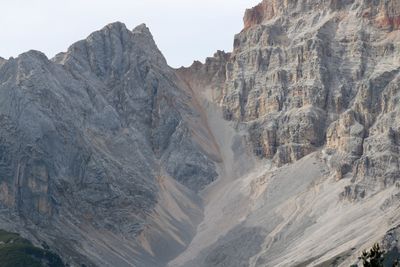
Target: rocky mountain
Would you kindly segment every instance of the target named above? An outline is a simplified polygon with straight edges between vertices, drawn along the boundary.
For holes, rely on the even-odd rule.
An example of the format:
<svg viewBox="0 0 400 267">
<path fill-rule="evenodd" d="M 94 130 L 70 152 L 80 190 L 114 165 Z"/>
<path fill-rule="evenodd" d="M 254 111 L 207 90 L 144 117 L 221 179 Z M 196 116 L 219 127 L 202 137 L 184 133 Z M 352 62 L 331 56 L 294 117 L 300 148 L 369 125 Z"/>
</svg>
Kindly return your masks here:
<svg viewBox="0 0 400 267">
<path fill-rule="evenodd" d="M 398 251 L 399 204 L 400 150 L 400 2 L 396 0 L 289 0 L 284 1 L 266 0 L 245 12 L 244 29 L 235 36 L 232 53 L 219 51 L 203 63 L 195 62 L 192 66 L 175 70 L 169 67 L 145 25 L 129 30 L 121 23 L 113 23 L 72 46 L 51 60 L 38 51 L 29 51 L 14 59 L 0 60 L 0 228 L 19 233 L 37 245 L 46 243 L 72 266 L 207 266 L 346 266 L 356 263 L 361 251 L 380 241 L 388 250 Z"/>
<path fill-rule="evenodd" d="M 181 89 L 180 82 L 157 48 L 148 29 L 142 25 L 129 32 L 122 23 L 114 23 L 71 46 L 68 51 L 50 60 L 40 52 L 30 51 L 5 62 L 0 69 L 0 96 L 1 176 L 0 197 L 2 205 L 2 228 L 11 228 L 25 234 L 33 240 L 44 241 L 65 256 L 67 261 L 100 266 L 126 266 L 141 263 L 137 253 L 147 256 L 155 245 L 153 236 L 158 234 L 170 242 L 174 250 L 179 250 L 195 229 L 193 222 L 201 215 L 196 210 L 200 200 L 186 196 L 198 191 L 215 179 L 217 175 L 214 164 L 205 153 L 199 142 L 201 138 L 208 138 L 207 129 L 190 125 L 201 118 L 201 114 L 191 102 L 190 93 Z M 161 224 L 160 233 L 147 233 L 151 218 L 159 215 L 153 224 Z M 150 237 L 140 237 L 142 242 L 147 242 L 148 250 L 136 249 L 140 234 L 145 233 Z M 179 221 L 179 212 L 190 207 L 187 218 Z M 179 233 L 167 233 L 169 224 L 180 229 Z M 168 203 L 159 202 L 162 197 L 168 198 Z M 198 143 L 190 137 L 198 134 Z M 175 205 L 171 211 L 168 205 Z"/>
</svg>

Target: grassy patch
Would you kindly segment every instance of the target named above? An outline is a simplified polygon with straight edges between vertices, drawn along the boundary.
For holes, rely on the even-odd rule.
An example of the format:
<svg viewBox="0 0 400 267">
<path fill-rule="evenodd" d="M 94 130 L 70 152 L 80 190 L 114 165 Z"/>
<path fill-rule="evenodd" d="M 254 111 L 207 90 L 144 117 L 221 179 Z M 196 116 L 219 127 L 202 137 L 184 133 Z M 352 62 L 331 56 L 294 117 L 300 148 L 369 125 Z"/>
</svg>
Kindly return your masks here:
<svg viewBox="0 0 400 267">
<path fill-rule="evenodd" d="M 31 242 L 21 237 L 17 234 L 4 231 L 5 230 L 0 230 L 0 267 L 63 267 L 65 266 L 58 255 L 48 250 L 43 249 L 33 246 Z"/>
</svg>

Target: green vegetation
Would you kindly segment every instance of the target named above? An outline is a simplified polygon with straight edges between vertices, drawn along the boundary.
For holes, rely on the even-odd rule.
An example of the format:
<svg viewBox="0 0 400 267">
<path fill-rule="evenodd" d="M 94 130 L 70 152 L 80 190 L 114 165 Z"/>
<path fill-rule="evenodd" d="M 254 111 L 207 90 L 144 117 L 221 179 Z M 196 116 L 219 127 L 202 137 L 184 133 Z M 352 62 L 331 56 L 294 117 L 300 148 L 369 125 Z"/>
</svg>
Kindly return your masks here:
<svg viewBox="0 0 400 267">
<path fill-rule="evenodd" d="M 364 250 L 362 253 L 361 257 L 358 259 L 362 260 L 362 263 L 364 267 L 400 267 L 399 262 L 398 260 L 393 257 L 393 252 L 388 254 L 385 250 L 381 250 L 379 244 L 375 244 L 369 251 Z M 354 267 L 358 266 L 354 265 Z"/>
<path fill-rule="evenodd" d="M 0 267 L 63 267 L 65 266 L 58 255 L 46 249 L 38 248 L 33 246 L 31 242 L 21 237 L 17 234 L 4 231 L 5 230 L 0 230 Z"/>
<path fill-rule="evenodd" d="M 380 249 L 380 248 L 379 244 L 375 244 L 369 251 L 364 250 L 362 253 L 362 256 L 359 258 L 362 260 L 363 264 L 364 267 L 384 267 L 383 264 L 385 251 Z"/>
</svg>

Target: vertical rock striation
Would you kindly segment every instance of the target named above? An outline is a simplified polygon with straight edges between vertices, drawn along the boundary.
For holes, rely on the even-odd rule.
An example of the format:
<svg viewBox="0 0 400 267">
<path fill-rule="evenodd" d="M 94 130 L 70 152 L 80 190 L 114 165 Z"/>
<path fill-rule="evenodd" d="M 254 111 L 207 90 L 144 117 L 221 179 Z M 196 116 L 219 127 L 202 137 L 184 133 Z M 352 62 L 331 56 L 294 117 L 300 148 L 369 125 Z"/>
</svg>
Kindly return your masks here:
<svg viewBox="0 0 400 267">
<path fill-rule="evenodd" d="M 359 0 L 325 1 L 281 1 L 265 0 L 255 7 L 246 11 L 244 19 L 244 29 L 234 38 L 234 49 L 228 58 L 215 57 L 207 60 L 203 66 L 195 64 L 184 72 L 198 73 L 200 69 L 212 70 L 208 77 L 223 77 L 217 80 L 207 79 L 220 93 L 219 101 L 223 108 L 225 119 L 243 123 L 248 129 L 248 138 L 255 154 L 262 158 L 272 159 L 276 164 L 281 165 L 293 162 L 318 149 L 325 148 L 336 155 L 333 164 L 340 178 L 350 172 L 358 180 L 364 180 L 366 176 L 390 184 L 399 173 L 396 152 L 398 148 L 390 138 L 398 134 L 397 107 L 399 88 L 398 84 L 400 60 L 397 18 L 400 8 L 398 1 L 363 1 Z M 386 163 L 388 158 L 392 159 L 391 175 L 387 174 Z M 374 167 L 373 173 L 367 171 L 371 162 Z"/>
<path fill-rule="evenodd" d="M 89 265 L 108 261 L 109 265 L 130 266 L 135 260 L 135 242 L 150 221 L 149 216 L 162 216 L 154 213 L 163 189 L 158 176 L 168 176 L 185 185 L 188 189 L 198 192 L 217 177 L 214 163 L 191 137 L 196 132 L 190 128 L 190 122 L 200 116 L 198 110 L 188 105 L 192 96 L 180 88 L 180 82 L 157 48 L 147 27 L 142 24 L 130 32 L 122 23 L 114 23 L 72 45 L 66 53 L 62 53 L 50 60 L 40 52 L 32 51 L 22 54 L 18 58 L 0 62 L 0 205 L 5 208 L 2 223 L 9 228 L 21 224 L 36 231 L 27 231 L 37 240 L 43 240 L 57 249 L 70 251 L 71 261 L 77 260 Z M 101 253 L 107 243 L 124 236 L 130 242 L 126 256 L 108 251 L 109 258 L 95 258 L 92 253 Z M 150 251 L 155 261 L 160 251 Z M 14 226 L 9 225 L 6 218 L 17 221 Z M 124 246 L 122 242 L 116 245 L 116 252 Z M 54 238 L 58 238 L 58 243 L 53 242 Z"/>
<path fill-rule="evenodd" d="M 398 0 L 265 0 L 245 13 L 243 30 L 234 37 L 233 52 L 219 51 L 203 63 L 194 62 L 192 66 L 175 70 L 169 67 L 144 23 L 130 31 L 121 23 L 110 24 L 51 59 L 37 51 L 29 51 L 16 58 L 0 59 L 0 228 L 18 232 L 38 245 L 43 242 L 55 248 L 68 264 L 93 266 L 291 266 L 327 264 L 334 259 L 337 264 L 350 265 L 364 243 L 375 241 L 386 234 L 387 247 L 399 246 L 392 239 L 400 222 L 398 207 L 400 167 L 400 4 Z"/>
</svg>

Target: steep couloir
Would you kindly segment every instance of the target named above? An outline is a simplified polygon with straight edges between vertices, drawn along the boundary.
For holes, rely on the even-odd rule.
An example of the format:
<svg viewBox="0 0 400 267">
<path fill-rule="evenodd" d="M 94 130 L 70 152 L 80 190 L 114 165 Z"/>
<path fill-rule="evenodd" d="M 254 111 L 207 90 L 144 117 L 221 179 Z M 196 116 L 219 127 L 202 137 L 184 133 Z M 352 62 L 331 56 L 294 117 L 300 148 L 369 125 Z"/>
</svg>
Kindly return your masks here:
<svg viewBox="0 0 400 267">
<path fill-rule="evenodd" d="M 266 166 L 272 163 L 270 171 L 259 169 L 242 177 L 235 188 L 242 187 L 232 199 L 239 198 L 247 209 L 230 228 L 222 222 L 215 227 L 224 233 L 215 238 L 203 228 L 187 251 L 175 260 L 170 266 L 285 266 L 329 264 L 336 257 L 336 265 L 347 266 L 356 262 L 360 248 L 379 240 L 387 230 L 399 224 L 398 213 L 400 165 L 399 156 L 400 116 L 400 38 L 399 25 L 400 1 L 335 0 L 317 1 L 283 1 L 265 0 L 258 5 L 246 11 L 243 30 L 235 36 L 233 50 L 230 54 L 220 51 L 203 63 L 195 62 L 191 67 L 178 69 L 179 76 L 198 91 L 211 90 L 211 101 L 221 107 L 224 118 L 232 123 L 238 132 L 246 132 L 246 146 Z M 220 212 L 235 208 L 226 203 Z M 209 240 L 208 245 L 200 246 L 204 240 Z"/>
<path fill-rule="evenodd" d="M 40 52 L 30 51 L 14 59 L 0 59 L 0 228 L 20 233 L 36 245 L 47 244 L 72 265 L 154 267 L 281 266 L 348 266 L 355 263 L 361 250 L 382 239 L 386 249 L 400 249 L 396 236 L 399 228 L 400 126 L 400 2 L 396 0 L 287 0 L 283 1 L 265 0 L 245 13 L 243 30 L 235 36 L 231 53 L 219 51 L 203 63 L 195 62 L 192 66 L 175 70 L 169 67 L 145 25 L 129 30 L 121 23 L 114 23 L 74 44 L 65 52 L 50 60 Z"/>
<path fill-rule="evenodd" d="M 400 174 L 398 163 L 399 109 L 398 105 L 400 60 L 398 22 L 400 14 L 400 1 L 359 1 L 353 0 L 332 1 L 279 1 L 267 0 L 246 11 L 244 19 L 244 29 L 234 38 L 234 49 L 232 53 L 219 52 L 204 64 L 196 63 L 189 68 L 178 70 L 186 77 L 195 77 L 188 80 L 202 80 L 205 86 L 215 87 L 215 101 L 222 106 L 225 119 L 246 124 L 249 132 L 249 141 L 255 154 L 262 158 L 270 159 L 278 165 L 291 163 L 323 147 L 332 155 L 332 167 L 336 169 L 338 179 L 351 174 L 360 187 L 346 189 L 355 198 L 372 179 L 383 185 L 393 185 Z"/>
</svg>

